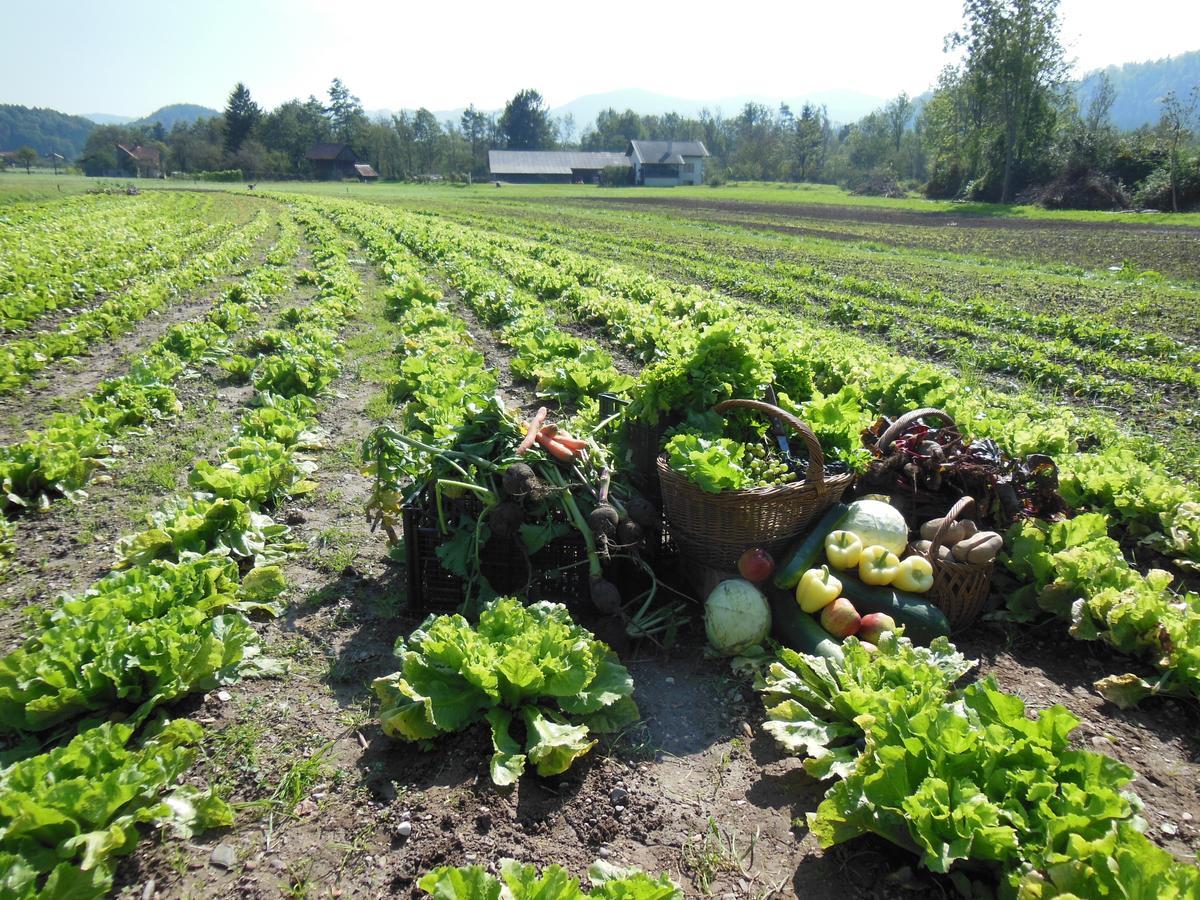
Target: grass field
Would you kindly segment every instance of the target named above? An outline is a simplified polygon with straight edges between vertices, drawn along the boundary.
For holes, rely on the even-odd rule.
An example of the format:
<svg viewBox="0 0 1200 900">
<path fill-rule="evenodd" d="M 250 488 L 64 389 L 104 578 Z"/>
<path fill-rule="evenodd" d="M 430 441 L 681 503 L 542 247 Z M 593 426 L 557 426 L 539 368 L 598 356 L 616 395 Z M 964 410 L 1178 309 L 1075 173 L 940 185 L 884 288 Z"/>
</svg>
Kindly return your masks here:
<svg viewBox="0 0 1200 900">
<path fill-rule="evenodd" d="M 1128 222 L 1166 226 L 1200 226 L 1200 213 L 1171 214 L 1132 212 L 1117 213 L 1071 210 L 1051 210 L 1030 206 L 930 200 L 915 196 L 901 199 L 858 196 L 836 186 L 815 184 L 733 183 L 717 187 L 633 188 L 606 189 L 581 185 L 506 185 L 497 189 L 490 181 L 471 185 L 415 185 L 384 183 L 366 185 L 301 182 L 261 182 L 255 186 L 260 190 L 283 190 L 332 196 L 355 196 L 387 203 L 396 202 L 440 201 L 448 195 L 468 197 L 470 202 L 486 202 L 503 192 L 503 199 L 588 201 L 598 196 L 628 199 L 674 198 L 705 202 L 720 201 L 788 206 L 842 206 L 934 214 L 951 213 L 955 215 L 1073 222 L 1120 223 Z M 84 176 L 57 175 L 41 170 L 29 176 L 11 169 L 0 176 L 0 203 L 47 198 L 60 194 L 83 193 L 98 183 L 127 184 L 130 180 L 89 178 Z M 141 188 L 230 190 L 236 186 L 183 180 L 146 183 L 135 180 Z"/>
<path fill-rule="evenodd" d="M 761 185 L 617 191 L 570 187 L 260 184 L 253 190 L 148 182 L 139 196 L 87 195 L 91 179 L 0 175 L 0 475 L 5 485 L 0 538 L 0 748 L 0 857 L 19 890 L 72 883 L 75 897 L 418 896 L 417 879 L 439 864 L 493 866 L 504 856 L 583 872 L 596 859 L 671 875 L 689 896 L 841 898 L 1049 889 L 1044 880 L 1070 871 L 1079 897 L 1147 878 L 1197 891 L 1200 791 L 1200 542 L 1200 216 L 1111 216 L 856 198 L 830 187 Z M 492 498 L 480 455 L 497 440 L 516 442 L 537 407 L 577 432 L 596 426 L 596 456 L 611 452 L 594 396 L 605 389 L 640 402 L 669 375 L 727 391 L 765 366 L 832 453 L 877 418 L 932 404 L 950 410 L 966 430 L 1015 454 L 1048 453 L 1077 516 L 1032 565 L 1030 531 L 1011 531 L 989 600 L 997 615 L 955 635 L 965 659 L 847 651 L 860 689 L 779 687 L 817 719 L 765 706 L 751 680 L 710 655 L 695 599 L 669 653 L 602 613 L 562 573 L 520 569 L 521 594 L 564 602 L 573 618 L 614 647 L 641 715 L 600 724 L 627 686 L 615 667 L 587 697 L 573 680 L 583 651 L 574 643 L 528 724 L 498 724 L 475 708 L 475 639 L 448 639 L 432 671 L 404 663 L 409 681 L 440 673 L 421 700 L 376 684 L 400 667 L 391 650 L 426 618 L 411 596 L 399 499 L 448 447 L 454 489 Z M 818 779 L 823 741 L 864 771 L 883 772 L 906 752 L 912 783 L 895 804 L 869 791 L 848 797 L 887 826 L 846 822 L 839 841 L 820 840 L 850 779 Z M 479 555 L 485 518 L 448 491 L 427 525 L 449 520 L 445 564 Z M 1129 672 L 1125 689 L 1160 694 L 1126 709 L 1104 699 L 1099 680 Z M 680 564 L 653 555 L 664 589 L 693 593 Z M 898 740 L 891 725 L 930 721 L 948 730 Z M 50 811 L 55 829 L 10 813 L 21 804 Z M 545 450 L 526 457 L 572 483 Z M 595 504 L 581 485 L 547 493 Z M 977 842 L 936 837 L 947 821 Z M 515 661 L 524 632 L 500 640 Z M 500 787 L 506 772 L 546 766 Z M 1119 794 L 1129 780 L 1145 809 Z M 559 664 L 551 638 L 537 656 Z M 733 350 L 698 355 L 719 339 Z"/>
</svg>

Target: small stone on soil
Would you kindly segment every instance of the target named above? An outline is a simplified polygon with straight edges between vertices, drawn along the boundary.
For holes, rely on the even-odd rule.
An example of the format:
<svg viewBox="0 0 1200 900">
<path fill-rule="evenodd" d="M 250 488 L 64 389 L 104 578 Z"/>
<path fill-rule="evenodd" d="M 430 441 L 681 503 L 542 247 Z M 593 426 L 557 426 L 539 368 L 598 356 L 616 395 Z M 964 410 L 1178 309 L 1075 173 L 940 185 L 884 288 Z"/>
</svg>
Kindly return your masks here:
<svg viewBox="0 0 1200 900">
<path fill-rule="evenodd" d="M 214 848 L 210 857 L 210 862 L 214 865 L 226 869 L 232 869 L 236 864 L 236 849 L 230 844 L 224 842 L 219 844 Z"/>
<path fill-rule="evenodd" d="M 232 695 L 227 691 L 221 690 L 217 692 L 217 699 L 223 703 L 227 703 L 232 699 Z"/>
<path fill-rule="evenodd" d="M 402 821 L 396 826 L 395 831 L 396 835 L 403 838 L 408 838 L 412 832 L 412 824 L 408 821 Z"/>
</svg>

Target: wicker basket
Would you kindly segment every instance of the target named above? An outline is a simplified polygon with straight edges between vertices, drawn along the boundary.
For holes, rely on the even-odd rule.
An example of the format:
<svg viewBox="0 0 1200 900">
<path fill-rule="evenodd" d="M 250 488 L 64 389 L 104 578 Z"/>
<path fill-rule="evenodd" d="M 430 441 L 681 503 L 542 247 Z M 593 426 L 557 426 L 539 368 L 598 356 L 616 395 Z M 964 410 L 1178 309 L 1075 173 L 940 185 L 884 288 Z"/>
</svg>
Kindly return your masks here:
<svg viewBox="0 0 1200 900">
<path fill-rule="evenodd" d="M 713 493 L 706 492 L 670 468 L 664 455 L 657 458 L 657 466 L 665 516 L 673 540 L 688 562 L 723 571 L 735 570 L 740 556 L 747 548 L 760 547 L 774 554 L 780 553 L 831 505 L 840 500 L 855 478 L 852 472 L 825 478 L 823 452 L 814 433 L 796 417 L 778 407 L 757 400 L 727 400 L 714 407 L 714 412 L 721 413 L 736 409 L 748 409 L 764 413 L 786 424 L 804 441 L 810 456 L 805 480 L 779 486 Z"/>
<path fill-rule="evenodd" d="M 939 554 L 946 529 L 974 506 L 974 499 L 965 495 L 950 508 L 932 539 L 927 553 L 923 554 L 911 548 L 912 552 L 927 559 L 933 568 L 934 583 L 927 596 L 946 616 L 952 631 L 959 631 L 972 625 L 984 611 L 988 598 L 994 563 L 972 564 L 952 559 L 940 559 Z"/>
</svg>

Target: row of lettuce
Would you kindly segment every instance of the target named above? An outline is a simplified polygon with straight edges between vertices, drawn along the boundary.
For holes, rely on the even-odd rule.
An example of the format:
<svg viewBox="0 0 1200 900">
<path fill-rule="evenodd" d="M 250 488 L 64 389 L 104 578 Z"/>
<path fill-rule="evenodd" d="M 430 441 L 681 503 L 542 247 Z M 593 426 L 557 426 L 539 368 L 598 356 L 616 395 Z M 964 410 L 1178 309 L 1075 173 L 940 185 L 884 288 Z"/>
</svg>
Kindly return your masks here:
<svg viewBox="0 0 1200 900">
<path fill-rule="evenodd" d="M 248 614 L 276 611 L 285 584 L 279 564 L 293 548 L 288 528 L 268 515 L 279 502 L 312 490 L 311 465 L 302 452 L 319 441 L 315 400 L 337 373 L 338 331 L 354 308 L 361 286 L 348 261 L 347 246 L 334 227 L 308 209 L 294 214 L 314 247 L 316 299 L 306 306 L 287 309 L 275 325 L 245 339 L 241 348 L 256 361 L 250 376 L 256 389 L 217 464 L 199 460 L 188 474 L 189 491 L 151 515 L 146 529 L 119 541 L 115 569 L 78 595 L 63 596 L 34 614 L 29 639 L 0 660 L 0 728 L 10 743 L 0 774 L 0 867 L 5 897 L 99 897 L 110 888 L 116 857 L 132 851 L 143 823 L 172 827 L 181 833 L 232 821 L 231 807 L 210 791 L 182 783 L 203 730 L 193 721 L 164 719 L 162 705 L 186 694 L 209 689 L 245 674 L 278 672 L 276 664 L 264 658 Z M 248 320 L 270 300 L 248 289 L 239 296 Z M 285 279 L 291 256 L 276 259 Z"/>
<path fill-rule="evenodd" d="M 1026 523 L 1006 537 L 1007 565 L 1023 586 L 1008 599 L 1012 612 L 1023 617 L 1055 615 L 1067 621 L 1076 638 L 1105 640 L 1120 651 L 1146 659 L 1162 672 L 1153 682 L 1125 675 L 1101 685 L 1113 699 L 1129 703 L 1150 692 L 1200 693 L 1200 596 L 1173 590 L 1174 577 L 1160 569 L 1143 574 L 1125 555 L 1154 550 L 1184 572 L 1200 567 L 1200 492 L 1167 471 L 1141 443 L 1130 439 L 1110 420 L 975 387 L 935 366 L 897 357 L 852 336 L 795 322 L 782 312 L 746 305 L 695 287 L 683 287 L 548 245 L 480 233 L 429 217 L 388 210 L 373 214 L 388 223 L 398 241 L 436 262 L 438 245 L 484 262 L 567 317 L 599 329 L 608 339 L 647 364 L 631 394 L 630 416 L 651 424 L 687 403 L 700 411 L 729 396 L 757 396 L 770 381 L 780 390 L 782 403 L 795 409 L 815 430 L 828 454 L 854 464 L 862 460 L 859 435 L 879 414 L 894 416 L 919 406 L 945 408 L 971 435 L 992 438 L 1014 456 L 1045 452 L 1059 463 L 1063 497 L 1083 515 L 1061 524 Z"/>
<path fill-rule="evenodd" d="M 126 374 L 102 381 L 93 392 L 79 399 L 77 411 L 51 414 L 38 429 L 27 430 L 22 440 L 0 447 L 0 509 L 6 517 L 0 525 L 0 537 L 13 538 L 21 514 L 44 510 L 57 500 L 82 501 L 86 496 L 86 485 L 97 473 L 112 466 L 122 440 L 137 431 L 178 414 L 180 405 L 173 386 L 191 366 L 214 357 L 228 362 L 228 345 L 241 331 L 257 322 L 256 305 L 282 292 L 286 282 L 285 266 L 298 250 L 298 234 L 294 222 L 283 219 L 277 241 L 264 263 L 225 291 L 211 309 L 199 319 L 172 325 L 135 360 Z M 243 234 L 230 241 L 202 267 L 206 278 L 234 272 L 250 253 L 256 234 Z M 6 564 L 14 548 L 0 544 L 0 563 Z"/>
<path fill-rule="evenodd" d="M 0 330 L 19 333 L 48 314 L 90 305 L 97 297 L 125 289 L 136 278 L 177 268 L 190 256 L 231 227 L 214 220 L 214 199 L 202 195 L 158 192 L 126 198 L 90 196 L 59 204 L 39 204 L 22 214 L 8 210 L 0 218 Z"/>
<path fill-rule="evenodd" d="M 987 297 L 963 298 L 853 274 L 832 274 L 813 266 L 773 260 L 770 266 L 706 248 L 668 243 L 659 238 L 596 231 L 552 230 L 488 216 L 466 217 L 500 233 L 515 231 L 548 244 L 574 247 L 674 273 L 691 282 L 709 285 L 732 294 L 777 305 L 814 320 L 883 335 L 889 343 L 911 349 L 934 346 L 939 357 L 953 360 L 958 367 L 1020 377 L 1030 383 L 1071 393 L 1125 400 L 1144 394 L 1148 383 L 1192 395 L 1200 385 L 1196 369 L 1200 353 L 1173 337 L 1159 333 L 1135 331 L 1089 315 L 1034 312 Z"/>
<path fill-rule="evenodd" d="M 164 308 L 184 292 L 230 272 L 233 264 L 249 255 L 270 226 L 270 213 L 262 208 L 247 225 L 230 229 L 229 225 L 204 225 L 198 231 L 212 230 L 223 236 L 215 245 L 191 254 L 181 265 L 156 271 L 143 278 L 136 279 L 123 290 L 97 304 L 65 319 L 52 329 L 14 338 L 0 346 L 0 394 L 11 394 L 29 382 L 40 372 L 57 361 L 86 352 L 97 343 L 128 331 L 150 314 Z"/>
<path fill-rule="evenodd" d="M 1136 773 L 1110 756 L 1071 747 L 1071 734 L 1080 722 L 1061 705 L 1042 710 L 1031 718 L 1019 696 L 1001 691 L 991 676 L 956 688 L 972 665 L 942 637 L 925 649 L 887 633 L 873 653 L 848 637 L 840 663 L 783 649 L 756 677 L 768 711 L 765 727 L 786 750 L 800 756 L 810 775 L 833 781 L 816 811 L 807 814 L 807 825 L 825 848 L 871 833 L 917 854 L 928 870 L 953 874 L 965 896 L 990 895 L 996 881 L 1002 896 L 1030 899 L 1054 897 L 1187 898 L 1200 894 L 1200 868 L 1181 863 L 1146 837 L 1139 798 L 1127 788 Z"/>
</svg>

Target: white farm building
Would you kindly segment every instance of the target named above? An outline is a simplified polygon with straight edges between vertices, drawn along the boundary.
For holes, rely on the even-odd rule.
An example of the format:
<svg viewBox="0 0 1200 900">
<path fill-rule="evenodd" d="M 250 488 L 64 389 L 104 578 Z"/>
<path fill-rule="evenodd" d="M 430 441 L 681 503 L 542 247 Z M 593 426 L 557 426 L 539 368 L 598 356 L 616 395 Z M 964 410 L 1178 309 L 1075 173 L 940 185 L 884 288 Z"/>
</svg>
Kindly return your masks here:
<svg viewBox="0 0 1200 900">
<path fill-rule="evenodd" d="M 624 152 L 599 152 L 504 150 L 489 150 L 489 169 L 493 180 L 523 183 L 596 183 L 601 170 L 611 167 L 628 168 L 630 184 L 654 186 L 698 185 L 703 183 L 703 160 L 710 156 L 702 141 L 654 141 L 632 140 Z"/>
</svg>

